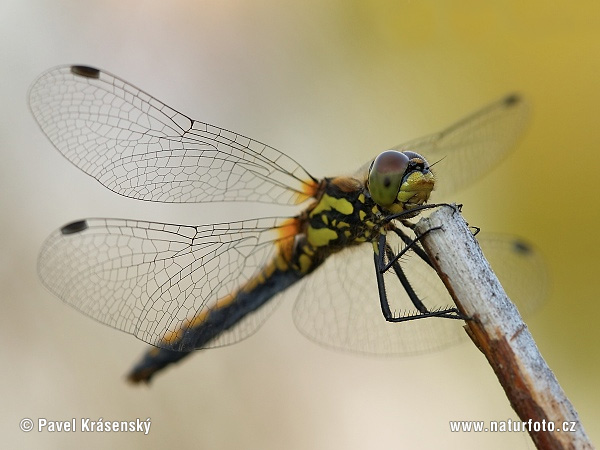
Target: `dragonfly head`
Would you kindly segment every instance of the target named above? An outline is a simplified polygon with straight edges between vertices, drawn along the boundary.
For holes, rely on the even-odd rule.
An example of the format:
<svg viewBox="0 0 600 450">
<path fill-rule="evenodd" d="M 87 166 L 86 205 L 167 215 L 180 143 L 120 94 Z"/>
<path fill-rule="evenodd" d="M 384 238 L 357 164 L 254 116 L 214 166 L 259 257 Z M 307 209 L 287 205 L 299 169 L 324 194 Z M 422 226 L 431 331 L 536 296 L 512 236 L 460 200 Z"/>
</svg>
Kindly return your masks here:
<svg viewBox="0 0 600 450">
<path fill-rule="evenodd" d="M 373 162 L 369 170 L 367 185 L 372 198 L 378 205 L 393 213 L 405 211 L 427 202 L 435 182 L 434 174 L 430 171 L 429 165 L 424 157 L 414 152 L 408 151 L 401 152 L 394 150 L 388 150 L 378 155 Z"/>
</svg>

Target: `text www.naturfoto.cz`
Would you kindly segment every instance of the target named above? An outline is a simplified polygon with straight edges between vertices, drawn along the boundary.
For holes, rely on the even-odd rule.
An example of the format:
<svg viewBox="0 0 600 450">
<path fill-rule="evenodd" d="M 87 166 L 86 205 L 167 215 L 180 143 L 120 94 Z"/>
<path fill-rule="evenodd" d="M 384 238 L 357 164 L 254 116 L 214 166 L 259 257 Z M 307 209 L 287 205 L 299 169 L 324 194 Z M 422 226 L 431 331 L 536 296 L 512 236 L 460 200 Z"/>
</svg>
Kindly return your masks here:
<svg viewBox="0 0 600 450">
<path fill-rule="evenodd" d="M 451 432 L 528 432 L 533 431 L 537 432 L 541 431 L 572 432 L 576 431 L 576 422 L 563 422 L 558 428 L 554 422 L 550 422 L 545 420 L 538 422 L 531 419 L 527 421 L 514 421 L 510 419 L 504 421 L 490 421 L 489 426 L 485 427 L 485 421 L 450 421 L 449 423 Z"/>
</svg>

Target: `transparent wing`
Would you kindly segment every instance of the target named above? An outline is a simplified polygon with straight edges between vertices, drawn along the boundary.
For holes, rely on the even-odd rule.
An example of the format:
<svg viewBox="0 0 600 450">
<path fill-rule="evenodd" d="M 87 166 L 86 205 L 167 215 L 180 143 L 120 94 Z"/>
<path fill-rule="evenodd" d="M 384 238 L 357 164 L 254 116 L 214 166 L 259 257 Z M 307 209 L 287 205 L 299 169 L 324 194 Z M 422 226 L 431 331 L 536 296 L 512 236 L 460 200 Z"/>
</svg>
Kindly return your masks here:
<svg viewBox="0 0 600 450">
<path fill-rule="evenodd" d="M 525 317 L 529 316 L 539 308 L 546 300 L 549 294 L 550 282 L 547 269 L 543 255 L 529 243 L 521 238 L 506 234 L 486 233 L 482 232 L 476 236 L 486 258 L 495 272 L 509 297 L 517 307 L 521 315 Z"/>
<path fill-rule="evenodd" d="M 276 249 L 274 242 L 286 234 L 281 224 L 287 219 L 265 218 L 257 220 L 198 226 L 188 226 L 119 219 L 90 219 L 71 223 L 53 233 L 44 244 L 39 257 L 38 268 L 43 283 L 58 297 L 81 312 L 101 322 L 134 335 L 145 342 L 159 346 L 162 336 L 178 329 L 188 320 L 213 306 L 216 301 L 233 293 L 269 261 Z M 233 343 L 248 336 L 254 332 L 274 308 L 276 301 L 272 298 L 267 304 L 250 314 L 209 344 L 210 347 Z"/>
<path fill-rule="evenodd" d="M 54 145 L 68 160 L 111 190 L 126 197 L 157 202 L 176 202 L 251 201 L 284 204 L 298 204 L 313 194 L 316 185 L 312 177 L 292 159 L 273 148 L 246 137 L 187 117 L 123 80 L 103 71 L 83 66 L 62 66 L 50 70 L 40 76 L 31 87 L 29 94 L 30 107 L 40 127 Z"/>
<path fill-rule="evenodd" d="M 431 318 L 399 323 L 386 322 L 381 311 L 375 274 L 372 245 L 367 244 L 347 249 L 331 257 L 314 273 L 306 280 L 306 284 L 294 307 L 294 320 L 297 327 L 304 335 L 324 346 L 363 353 L 407 355 L 439 350 L 456 344 L 466 339 L 462 321 L 438 318 Z M 496 235 L 479 240 L 483 249 L 509 296 L 522 312 L 531 313 L 545 300 L 546 274 L 542 258 L 532 249 L 521 241 L 509 236 Z M 433 270 L 412 253 L 408 258 L 402 259 L 402 266 L 416 292 L 430 310 L 442 308 L 452 305 L 452 301 L 444 286 Z M 396 315 L 403 315 L 415 309 L 393 273 L 385 273 L 386 289 L 392 312 Z"/>
<path fill-rule="evenodd" d="M 432 167 L 436 180 L 433 200 L 437 202 L 447 199 L 447 195 L 469 184 L 489 171 L 514 148 L 526 125 L 529 108 L 523 98 L 516 94 L 512 94 L 485 107 L 440 132 L 399 145 L 393 148 L 400 151 L 411 150 L 424 156 Z M 359 169 L 360 176 L 366 177 L 371 161 Z"/>
</svg>

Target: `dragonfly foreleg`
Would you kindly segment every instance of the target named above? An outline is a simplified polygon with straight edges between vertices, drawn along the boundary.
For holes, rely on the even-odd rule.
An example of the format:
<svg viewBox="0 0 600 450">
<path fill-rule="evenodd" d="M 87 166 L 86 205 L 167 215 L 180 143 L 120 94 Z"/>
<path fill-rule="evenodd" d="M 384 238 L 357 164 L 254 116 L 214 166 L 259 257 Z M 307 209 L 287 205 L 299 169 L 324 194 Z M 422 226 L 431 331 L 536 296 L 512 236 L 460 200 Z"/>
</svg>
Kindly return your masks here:
<svg viewBox="0 0 600 450">
<path fill-rule="evenodd" d="M 386 242 L 386 235 L 381 235 L 378 242 L 378 251 L 374 256 L 378 289 L 382 311 L 385 319 L 390 322 L 400 322 L 429 317 L 439 317 L 453 319 L 465 319 L 456 308 L 450 308 L 433 311 L 428 310 L 415 292 L 397 260 L 420 239 L 418 238 L 412 241 L 396 256 Z M 392 266 L 396 275 L 419 314 L 412 314 L 400 317 L 394 317 L 391 312 L 385 288 L 385 283 L 383 275 Z M 385 260 L 386 255 L 390 262 L 386 265 Z M 438 228 L 434 228 L 428 231 L 432 231 Z"/>
<path fill-rule="evenodd" d="M 406 248 L 398 255 L 393 259 L 396 261 L 410 248 L 426 263 L 433 268 L 433 266 L 428 255 L 426 253 L 418 243 L 421 238 L 413 239 L 410 237 L 400 229 L 394 227 L 390 230 L 399 236 L 406 246 Z M 426 234 L 430 232 L 440 228 L 433 228 L 424 233 Z"/>
<path fill-rule="evenodd" d="M 454 205 L 446 203 L 439 203 L 437 204 L 425 204 L 417 206 L 411 209 L 392 214 L 384 218 L 383 223 L 388 223 L 394 220 L 400 220 L 414 217 L 419 212 L 425 210 L 439 207 L 443 206 L 452 208 L 455 211 L 461 212 L 462 205 Z"/>
</svg>

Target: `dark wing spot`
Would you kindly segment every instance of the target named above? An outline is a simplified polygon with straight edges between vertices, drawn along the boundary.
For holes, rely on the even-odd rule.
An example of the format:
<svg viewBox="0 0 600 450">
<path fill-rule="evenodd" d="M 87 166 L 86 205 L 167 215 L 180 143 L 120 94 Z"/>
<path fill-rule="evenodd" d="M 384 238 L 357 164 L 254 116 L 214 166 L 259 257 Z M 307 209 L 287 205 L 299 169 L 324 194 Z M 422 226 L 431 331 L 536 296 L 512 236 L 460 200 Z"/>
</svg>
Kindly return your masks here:
<svg viewBox="0 0 600 450">
<path fill-rule="evenodd" d="M 524 242 L 522 241 L 518 241 L 518 240 L 513 242 L 513 247 L 515 251 L 516 252 L 522 254 L 528 254 L 532 252 L 532 250 L 530 246 Z"/>
<path fill-rule="evenodd" d="M 510 107 L 514 106 L 522 101 L 522 97 L 519 94 L 513 93 L 504 98 L 504 103 L 506 107 Z"/>
<path fill-rule="evenodd" d="M 82 231 L 88 228 L 87 222 L 85 220 L 81 220 L 79 221 L 73 222 L 62 227 L 60 231 L 63 235 L 67 235 L 77 233 Z"/>
<path fill-rule="evenodd" d="M 98 79 L 100 75 L 100 70 L 87 66 L 73 65 L 75 66 L 71 66 L 71 71 L 73 74 L 89 78 L 94 78 Z"/>
<path fill-rule="evenodd" d="M 391 185 L 391 181 L 390 177 L 388 177 L 386 176 L 383 181 L 383 184 L 385 188 L 387 188 Z"/>
</svg>

